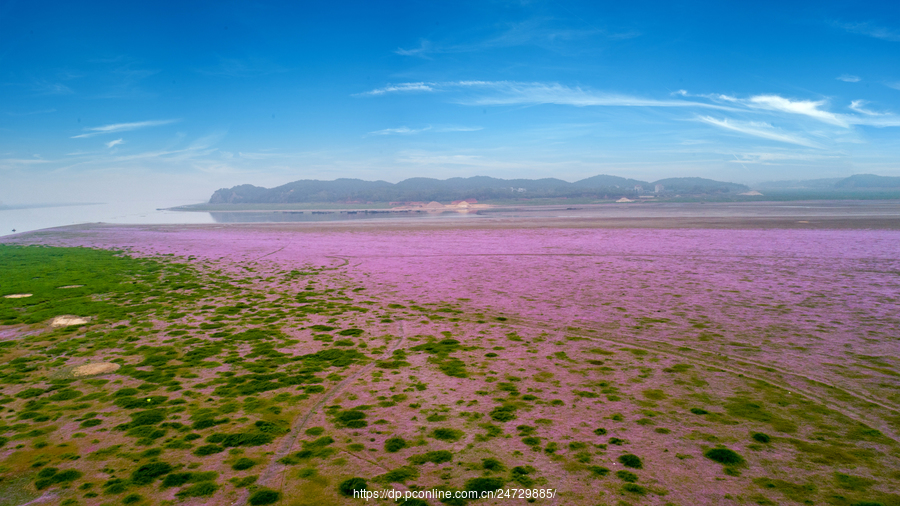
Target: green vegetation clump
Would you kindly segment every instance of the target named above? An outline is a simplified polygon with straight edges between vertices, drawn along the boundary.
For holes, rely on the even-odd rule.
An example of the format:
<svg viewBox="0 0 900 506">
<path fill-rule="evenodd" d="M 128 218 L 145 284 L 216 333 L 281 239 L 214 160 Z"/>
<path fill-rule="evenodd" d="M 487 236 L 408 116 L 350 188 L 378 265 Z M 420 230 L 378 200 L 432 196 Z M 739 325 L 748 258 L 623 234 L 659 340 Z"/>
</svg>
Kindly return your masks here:
<svg viewBox="0 0 900 506">
<path fill-rule="evenodd" d="M 534 480 L 529 475 L 533 474 L 536 471 L 534 467 L 530 466 L 516 466 L 511 469 L 511 480 L 525 487 L 529 487 L 534 484 Z"/>
<path fill-rule="evenodd" d="M 516 406 L 512 404 L 504 404 L 493 409 L 489 414 L 492 419 L 499 422 L 507 422 L 516 419 Z"/>
<path fill-rule="evenodd" d="M 255 506 L 272 504 L 276 502 L 281 498 L 281 494 L 277 491 L 266 489 L 258 489 L 249 497 L 248 504 Z"/>
<path fill-rule="evenodd" d="M 491 471 L 497 472 L 501 472 L 505 470 L 505 467 L 502 462 L 495 458 L 486 458 L 482 460 L 481 467 L 486 470 Z"/>
<path fill-rule="evenodd" d="M 632 472 L 624 470 L 616 471 L 616 476 L 623 481 L 632 483 L 638 481 L 638 476 Z"/>
<path fill-rule="evenodd" d="M 349 428 L 362 428 L 367 426 L 369 424 L 364 420 L 366 417 L 366 413 L 356 410 L 346 410 L 338 413 L 335 417 L 335 424 Z"/>
<path fill-rule="evenodd" d="M 645 495 L 647 492 L 646 488 L 641 486 L 634 483 L 626 483 L 622 488 L 622 490 L 628 492 L 633 493 L 639 495 Z"/>
<path fill-rule="evenodd" d="M 409 466 L 402 466 L 382 475 L 376 476 L 373 480 L 384 484 L 393 483 L 404 483 L 408 480 L 418 478 L 419 476 L 419 472 L 416 468 Z"/>
<path fill-rule="evenodd" d="M 593 474 L 597 476 L 606 476 L 611 472 L 608 468 L 600 466 L 589 466 L 588 468 L 591 472 Z"/>
<path fill-rule="evenodd" d="M 762 443 L 769 443 L 771 439 L 769 435 L 762 433 L 754 433 L 751 438 L 755 440 L 756 441 Z"/>
<path fill-rule="evenodd" d="M 215 480 L 218 476 L 218 473 L 211 471 L 206 472 L 183 472 L 167 474 L 163 480 L 162 484 L 162 488 L 178 487 L 188 483 L 197 483 Z"/>
<path fill-rule="evenodd" d="M 143 465 L 131 473 L 131 482 L 137 485 L 145 485 L 151 483 L 161 476 L 162 476 L 171 472 L 173 468 L 168 463 L 160 462 L 155 462 Z"/>
<path fill-rule="evenodd" d="M 306 441 L 302 442 L 303 450 L 290 455 L 279 460 L 279 462 L 288 465 L 292 465 L 314 458 L 325 458 L 332 455 L 338 451 L 333 448 L 328 448 L 335 440 L 329 436 L 324 436 L 312 441 Z"/>
<path fill-rule="evenodd" d="M 353 497 L 355 491 L 362 491 L 367 490 L 367 483 L 365 479 L 356 477 L 355 478 L 351 478 L 342 482 L 338 486 L 338 490 L 340 494 L 346 497 Z"/>
<path fill-rule="evenodd" d="M 35 482 L 35 487 L 39 490 L 49 487 L 56 484 L 66 483 L 74 481 L 78 479 L 83 475 L 81 472 L 74 469 L 69 469 L 59 472 L 57 468 L 43 468 L 38 474 L 38 478 Z"/>
<path fill-rule="evenodd" d="M 256 465 L 256 462 L 249 458 L 244 457 L 240 458 L 232 465 L 232 469 L 239 471 L 249 469 Z"/>
<path fill-rule="evenodd" d="M 143 500 L 142 496 L 138 494 L 129 494 L 129 495 L 123 498 L 122 500 L 123 504 L 133 504 L 139 502 Z M 76 503 L 71 503 L 74 504 Z"/>
<path fill-rule="evenodd" d="M 742 457 L 732 450 L 725 448 L 714 448 L 705 452 L 704 456 L 716 462 L 727 465 L 734 465 L 741 464 L 745 461 Z"/>
<path fill-rule="evenodd" d="M 631 454 L 625 454 L 618 457 L 618 461 L 625 466 L 638 469 L 642 469 L 642 462 L 640 458 L 635 455 Z"/>
<path fill-rule="evenodd" d="M 219 486 L 210 481 L 205 481 L 197 483 L 185 488 L 176 493 L 176 497 L 182 498 L 195 497 L 208 497 L 213 495 L 218 490 Z"/>
<path fill-rule="evenodd" d="M 386 452 L 394 453 L 402 449 L 407 447 L 407 442 L 403 438 L 397 437 L 387 439 L 384 446 Z"/>
<path fill-rule="evenodd" d="M 456 429 L 448 428 L 439 428 L 432 431 L 431 436 L 436 439 L 444 441 L 452 442 L 456 442 L 464 436 L 464 432 L 460 430 Z"/>
<path fill-rule="evenodd" d="M 222 452 L 226 449 L 218 445 L 212 444 L 199 446 L 193 453 L 194 455 L 199 456 L 207 456 Z"/>
<path fill-rule="evenodd" d="M 436 451 L 431 451 L 421 454 L 412 456 L 407 459 L 411 463 L 415 465 L 421 465 L 429 462 L 432 463 L 438 464 L 452 461 L 452 453 L 445 450 L 440 450 Z"/>
</svg>

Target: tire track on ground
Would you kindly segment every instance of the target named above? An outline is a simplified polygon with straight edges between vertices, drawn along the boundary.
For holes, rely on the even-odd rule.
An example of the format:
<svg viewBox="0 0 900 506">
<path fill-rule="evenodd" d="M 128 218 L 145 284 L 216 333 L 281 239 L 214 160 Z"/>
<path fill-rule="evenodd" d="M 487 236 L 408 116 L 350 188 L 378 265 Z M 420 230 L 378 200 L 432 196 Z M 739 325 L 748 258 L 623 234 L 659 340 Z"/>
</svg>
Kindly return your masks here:
<svg viewBox="0 0 900 506">
<path fill-rule="evenodd" d="M 391 344 L 380 357 L 365 365 L 349 376 L 342 380 L 325 393 L 305 414 L 295 418 L 288 435 L 281 443 L 275 453 L 270 458 L 270 463 L 261 473 L 257 483 L 265 487 L 278 473 L 282 473 L 278 489 L 283 491 L 287 466 L 278 462 L 278 460 L 289 455 L 300 437 L 302 430 L 313 416 L 330 400 L 364 373 L 374 368 L 377 360 L 389 359 L 392 355 L 393 351 L 399 348 L 406 340 L 406 334 L 403 321 L 399 322 L 400 338 Z M 249 490 L 245 489 L 236 503 L 241 504 L 246 502 L 249 495 Z"/>
<path fill-rule="evenodd" d="M 857 422 L 878 429 L 883 435 L 900 445 L 900 435 L 881 416 L 874 419 L 864 416 L 857 407 L 849 406 L 837 399 L 827 397 L 796 385 L 792 385 L 783 380 L 779 382 L 771 377 L 763 377 L 748 370 L 727 366 L 712 360 L 708 360 L 674 350 L 665 350 L 655 347 L 614 339 L 598 337 L 563 327 L 564 332 L 593 341 L 613 344 L 625 347 L 676 356 L 691 362 L 745 377 L 804 397 Z M 771 369 L 783 375 L 819 385 L 857 401 L 876 406 L 896 414 L 897 410 L 847 390 L 795 373 L 784 371 L 766 366 L 756 366 Z M 517 317 L 509 318 L 509 323 L 518 323 L 524 326 L 542 329 L 553 328 L 540 321 Z M 755 364 L 747 363 L 741 358 L 723 354 L 718 355 L 733 363 L 755 366 Z M 642 340 L 661 346 L 672 346 L 671 344 L 655 341 Z M 693 349 L 697 353 L 702 353 Z"/>
</svg>

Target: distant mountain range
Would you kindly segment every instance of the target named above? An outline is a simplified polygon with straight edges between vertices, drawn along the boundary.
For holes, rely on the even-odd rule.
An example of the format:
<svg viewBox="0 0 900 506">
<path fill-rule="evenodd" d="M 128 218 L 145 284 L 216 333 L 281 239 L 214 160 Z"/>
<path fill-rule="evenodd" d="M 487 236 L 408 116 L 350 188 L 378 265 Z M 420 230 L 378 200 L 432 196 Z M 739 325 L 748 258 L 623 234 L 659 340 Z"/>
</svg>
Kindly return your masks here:
<svg viewBox="0 0 900 506">
<path fill-rule="evenodd" d="M 571 183 L 553 178 L 536 179 L 503 179 L 481 176 L 441 180 L 429 178 L 410 178 L 395 184 L 383 181 L 367 181 L 356 179 L 339 179 L 332 181 L 302 180 L 269 189 L 246 184 L 216 191 L 210 199 L 209 204 L 328 202 L 407 202 L 450 201 L 470 199 L 491 200 L 516 198 L 609 197 L 631 196 L 655 193 L 657 185 L 661 185 L 661 192 L 668 194 L 716 194 L 740 192 L 750 190 L 744 185 L 699 178 L 672 178 L 649 182 L 609 175 L 599 175 Z"/>
<path fill-rule="evenodd" d="M 671 178 L 650 182 L 610 175 L 598 175 L 571 183 L 555 178 L 533 179 L 501 179 L 483 176 L 441 180 L 429 178 L 412 178 L 396 183 L 355 179 L 339 179 L 331 181 L 300 180 L 273 188 L 265 188 L 247 184 L 215 191 L 208 204 L 244 204 L 390 202 L 442 202 L 472 199 L 484 201 L 518 198 L 616 198 L 655 194 L 661 196 L 685 196 L 737 194 L 751 190 L 746 185 L 693 177 Z M 765 182 L 753 186 L 760 190 L 806 190 L 831 191 L 854 189 L 900 189 L 900 177 L 889 177 L 865 174 L 843 178 Z"/>
</svg>

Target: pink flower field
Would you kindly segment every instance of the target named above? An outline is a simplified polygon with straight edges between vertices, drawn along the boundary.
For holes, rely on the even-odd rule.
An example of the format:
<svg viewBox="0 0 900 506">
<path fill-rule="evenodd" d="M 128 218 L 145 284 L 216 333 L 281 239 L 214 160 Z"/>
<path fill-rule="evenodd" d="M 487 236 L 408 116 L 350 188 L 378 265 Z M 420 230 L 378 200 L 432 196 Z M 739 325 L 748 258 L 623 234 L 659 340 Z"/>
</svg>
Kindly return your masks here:
<svg viewBox="0 0 900 506">
<path fill-rule="evenodd" d="M 856 230 L 561 229 L 371 230 L 363 227 L 331 232 L 272 227 L 96 226 L 30 233 L 7 243 L 123 250 L 129 255 L 193 269 L 197 287 L 156 292 L 154 310 L 116 322 L 99 319 L 73 330 L 51 330 L 41 323 L 0 326 L 3 364 L 55 347 L 61 351 L 5 387 L 7 443 L 0 448 L 5 481 L 15 480 L 23 497 L 73 504 L 116 504 L 133 495 L 135 504 L 268 504 L 360 504 L 352 489 L 371 491 L 554 489 L 554 498 L 534 498 L 534 503 L 586 505 L 900 504 L 900 274 L 900 232 Z M 137 419 L 112 406 L 120 389 L 144 390 L 150 403 L 160 402 L 163 435 L 136 440 L 117 428 L 100 435 L 81 428 L 88 409 L 127 427 Z M 39 411 L 49 418 L 42 426 L 29 417 L 29 430 L 54 430 L 87 458 L 63 463 L 50 452 L 47 467 L 77 469 L 81 480 L 38 487 L 40 435 L 24 437 L 20 414 Z M 21 392 L 36 388 L 53 395 L 55 371 L 91 362 L 116 362 L 123 370 L 65 386 L 96 397 L 98 406 L 37 405 Z M 228 443 L 228 434 L 251 434 L 253 426 L 276 427 L 263 444 Z M 170 469 L 152 479 L 130 474 L 136 465 Z M 452 500 L 446 504 L 504 504 L 525 499 Z M 121 340 L 94 349 L 89 340 L 124 332 Z M 306 383 L 289 383 L 278 372 L 303 375 Z M 171 369 L 168 383 L 143 379 Z M 193 369 L 177 369 L 202 352 Z M 25 309 L 26 297 L 5 302 Z M 186 483 L 165 485 L 179 472 Z M 74 338 L 80 348 L 62 348 Z M 243 386 L 266 381 L 254 391 Z"/>
</svg>

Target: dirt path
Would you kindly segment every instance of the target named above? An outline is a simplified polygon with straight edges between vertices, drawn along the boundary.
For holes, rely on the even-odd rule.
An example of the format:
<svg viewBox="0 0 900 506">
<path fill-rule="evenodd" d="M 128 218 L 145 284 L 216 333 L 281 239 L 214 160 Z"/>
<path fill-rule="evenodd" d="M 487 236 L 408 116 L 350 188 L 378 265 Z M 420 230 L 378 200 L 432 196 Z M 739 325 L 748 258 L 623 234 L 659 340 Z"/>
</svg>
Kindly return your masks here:
<svg viewBox="0 0 900 506">
<path fill-rule="evenodd" d="M 872 408 L 881 408 L 896 417 L 900 414 L 896 409 L 878 402 L 860 394 L 837 387 L 803 375 L 751 362 L 741 358 L 719 353 L 704 352 L 692 350 L 695 354 L 704 354 L 727 361 L 729 365 L 723 365 L 721 361 L 711 360 L 675 350 L 662 348 L 671 348 L 671 344 L 658 341 L 642 341 L 653 343 L 657 347 L 639 344 L 629 341 L 597 337 L 586 333 L 570 330 L 570 325 L 564 325 L 559 331 L 597 342 L 603 342 L 620 346 L 680 357 L 696 364 L 714 368 L 751 379 L 805 398 L 820 404 L 846 417 L 863 424 L 878 429 L 883 435 L 900 445 L 900 435 L 886 420 L 883 416 L 872 416 Z M 545 330 L 556 329 L 539 320 L 511 316 L 509 323 Z M 814 392 L 795 384 L 790 383 L 783 377 L 789 377 L 827 389 L 829 395 Z M 745 365 L 763 369 L 764 373 L 779 373 L 781 381 L 772 374 L 762 375 L 747 369 L 734 367 L 734 365 Z M 848 400 L 856 401 L 857 405 L 849 404 Z M 861 411 L 859 404 L 869 409 Z"/>
<path fill-rule="evenodd" d="M 394 351 L 402 346 L 406 339 L 406 333 L 402 321 L 398 322 L 400 331 L 400 339 L 394 340 L 379 358 L 364 366 L 328 390 L 309 411 L 295 419 L 288 434 L 271 457 L 268 465 L 261 473 L 257 483 L 262 486 L 272 488 L 270 484 L 277 480 L 277 488 L 283 491 L 284 481 L 288 467 L 278 462 L 278 460 L 290 454 L 300 437 L 303 429 L 312 417 L 317 414 L 330 399 L 337 395 L 349 385 L 363 374 L 374 368 L 377 360 L 389 359 Z M 250 492 L 245 489 L 241 494 L 236 504 L 245 504 Z M 280 472 L 280 480 L 277 479 Z"/>
</svg>

